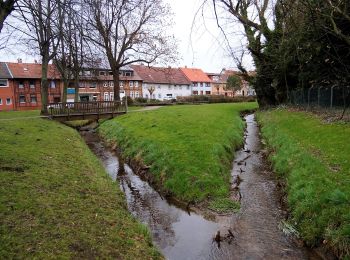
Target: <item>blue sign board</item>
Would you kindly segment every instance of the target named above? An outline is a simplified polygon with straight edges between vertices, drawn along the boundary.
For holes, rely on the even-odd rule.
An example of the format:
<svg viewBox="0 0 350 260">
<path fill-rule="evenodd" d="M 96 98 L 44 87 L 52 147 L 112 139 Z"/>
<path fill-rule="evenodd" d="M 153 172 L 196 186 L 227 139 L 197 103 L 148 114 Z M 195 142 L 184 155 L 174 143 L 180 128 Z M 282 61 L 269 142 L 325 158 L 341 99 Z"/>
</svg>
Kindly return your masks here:
<svg viewBox="0 0 350 260">
<path fill-rule="evenodd" d="M 68 88 L 67 90 L 67 94 L 75 94 L 75 89 L 73 88 Z"/>
</svg>

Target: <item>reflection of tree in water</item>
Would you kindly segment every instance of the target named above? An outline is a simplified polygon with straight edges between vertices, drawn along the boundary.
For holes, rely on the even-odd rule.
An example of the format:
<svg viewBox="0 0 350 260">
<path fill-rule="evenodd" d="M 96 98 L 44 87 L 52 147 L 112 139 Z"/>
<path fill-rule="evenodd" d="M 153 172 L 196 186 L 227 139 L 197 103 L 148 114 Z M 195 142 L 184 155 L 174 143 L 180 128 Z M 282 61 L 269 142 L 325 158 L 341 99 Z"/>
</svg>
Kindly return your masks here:
<svg viewBox="0 0 350 260">
<path fill-rule="evenodd" d="M 179 218 L 182 213 L 179 209 L 169 205 L 166 201 L 161 198 L 159 194 L 132 172 L 133 171 L 127 166 L 120 169 L 121 172 L 118 171 L 118 179 L 127 199 L 129 211 L 142 222 L 148 224 L 152 232 L 153 238 L 160 247 L 164 248 L 175 244 L 175 233 L 173 229 L 173 224 L 179 221 Z"/>
</svg>

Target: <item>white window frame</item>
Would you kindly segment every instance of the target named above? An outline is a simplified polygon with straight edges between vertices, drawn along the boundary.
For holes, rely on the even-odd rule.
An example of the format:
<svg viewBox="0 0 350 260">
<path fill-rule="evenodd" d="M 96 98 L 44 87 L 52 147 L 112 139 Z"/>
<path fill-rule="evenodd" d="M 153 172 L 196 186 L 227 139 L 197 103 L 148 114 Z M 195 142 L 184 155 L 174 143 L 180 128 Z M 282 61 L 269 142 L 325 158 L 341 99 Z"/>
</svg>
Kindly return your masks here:
<svg viewBox="0 0 350 260">
<path fill-rule="evenodd" d="M 6 98 L 6 105 L 11 105 L 12 103 L 12 99 L 10 98 Z"/>
<path fill-rule="evenodd" d="M 53 80 L 51 80 L 50 83 L 50 87 L 51 89 L 55 89 L 56 87 L 56 82 Z"/>
<path fill-rule="evenodd" d="M 2 105 L 2 98 L 0 98 L 0 105 Z"/>
<path fill-rule="evenodd" d="M 35 95 L 31 95 L 30 98 L 30 103 L 38 103 L 37 102 L 37 96 Z M 35 101 L 33 102 L 32 98 L 34 97 L 35 99 Z"/>
<path fill-rule="evenodd" d="M 18 83 L 18 87 L 22 89 L 24 88 L 24 81 L 20 81 Z M 20 83 L 22 82 L 22 84 Z"/>
<path fill-rule="evenodd" d="M 0 79 L 0 83 L 2 81 L 6 81 L 6 85 L 5 86 L 1 86 L 0 84 L 0 88 L 2 88 L 9 87 L 8 82 L 8 80 L 6 79 Z"/>
<path fill-rule="evenodd" d="M 25 95 L 19 95 L 19 103 L 23 104 L 26 103 L 26 99 Z M 23 96 L 24 97 L 24 101 L 21 101 L 21 97 Z"/>
</svg>

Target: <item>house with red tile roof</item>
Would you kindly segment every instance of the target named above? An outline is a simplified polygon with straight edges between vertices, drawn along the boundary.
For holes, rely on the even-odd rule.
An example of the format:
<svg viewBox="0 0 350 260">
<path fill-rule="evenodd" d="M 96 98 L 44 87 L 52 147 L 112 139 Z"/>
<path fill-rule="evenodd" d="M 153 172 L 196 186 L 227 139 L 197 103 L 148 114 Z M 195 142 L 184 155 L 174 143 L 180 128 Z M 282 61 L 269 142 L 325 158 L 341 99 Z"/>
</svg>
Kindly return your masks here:
<svg viewBox="0 0 350 260">
<path fill-rule="evenodd" d="M 192 84 L 191 83 L 192 91 L 192 95 L 210 95 L 212 94 L 212 90 L 211 85 L 212 81 L 208 76 L 208 75 L 204 73 L 201 69 L 195 68 L 190 68 L 184 67 L 186 68 L 181 68 L 181 70 Z"/>
<path fill-rule="evenodd" d="M 143 97 L 150 99 L 166 100 L 175 99 L 180 96 L 191 96 L 191 81 L 182 73 L 181 69 L 168 67 L 167 68 L 161 67 L 153 67 L 141 65 L 131 65 L 131 66 L 143 80 Z"/>
<path fill-rule="evenodd" d="M 241 78 L 241 87 L 239 90 L 235 91 L 234 96 L 255 96 L 255 90 L 248 84 L 250 83 L 245 80 L 244 80 L 240 72 L 238 71 L 233 70 L 229 70 L 223 69 L 220 74 L 221 74 L 221 81 L 227 83 L 228 76 L 235 75 Z M 248 72 L 251 73 L 251 74 L 256 72 Z"/>
<path fill-rule="evenodd" d="M 208 76 L 212 81 L 211 85 L 212 91 L 212 95 L 217 95 L 233 97 L 235 92 L 226 88 L 227 79 L 226 75 L 225 75 L 221 73 L 206 73 Z"/>
<path fill-rule="evenodd" d="M 110 101 L 114 99 L 114 84 L 113 79 L 112 72 L 109 68 L 103 67 L 97 67 L 95 68 L 83 68 L 80 74 L 79 91 L 78 95 L 80 101 Z M 142 97 L 142 78 L 129 66 L 125 66 L 120 69 L 120 74 L 119 78 L 120 82 L 120 97 L 122 98 L 126 95 L 132 98 Z M 74 85 L 73 87 L 68 89 L 68 99 L 69 103 L 74 101 Z"/>
<path fill-rule="evenodd" d="M 41 64 L 23 63 L 19 60 L 19 63 L 5 63 L 11 75 L 11 79 L 9 79 L 9 83 L 12 88 L 13 94 L 13 110 L 26 110 L 41 109 L 41 79 L 42 77 Z M 48 102 L 61 102 L 62 88 L 62 83 L 60 79 L 60 75 L 55 66 L 50 64 L 48 70 L 49 89 L 48 90 Z"/>
</svg>

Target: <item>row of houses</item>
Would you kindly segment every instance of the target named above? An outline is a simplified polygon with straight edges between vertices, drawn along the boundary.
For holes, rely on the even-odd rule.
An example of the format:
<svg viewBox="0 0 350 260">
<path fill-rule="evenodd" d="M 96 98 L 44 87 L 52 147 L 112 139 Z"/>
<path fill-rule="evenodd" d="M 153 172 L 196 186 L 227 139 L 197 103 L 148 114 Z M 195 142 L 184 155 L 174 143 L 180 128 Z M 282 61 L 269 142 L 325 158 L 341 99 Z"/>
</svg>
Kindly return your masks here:
<svg viewBox="0 0 350 260">
<path fill-rule="evenodd" d="M 238 73 L 230 70 L 223 70 L 219 73 L 205 73 L 200 69 L 191 68 L 153 67 L 141 65 L 133 65 L 124 67 L 120 71 L 120 97 L 128 96 L 132 98 L 137 98 L 141 97 L 149 99 L 167 100 L 174 99 L 180 96 L 203 95 L 219 95 L 232 96 L 239 95 L 244 96 L 251 95 L 255 95 L 254 90 L 243 79 L 241 90 L 234 92 L 226 88 L 227 79 L 230 75 Z M 31 63 L 22 63 L 19 59 L 18 63 L 0 62 L 0 110 L 26 110 L 41 108 L 41 96 L 40 92 L 41 78 L 41 64 Z M 79 90 L 77 94 L 80 101 L 106 101 L 113 100 L 114 94 L 114 85 L 112 73 L 110 69 L 102 68 L 84 68 L 81 72 L 79 78 Z M 55 66 L 50 63 L 48 71 L 49 91 L 48 102 L 63 102 L 62 98 L 63 94 L 63 83 L 59 73 Z M 73 82 L 67 88 L 67 102 L 73 102 L 76 94 Z"/>
</svg>

